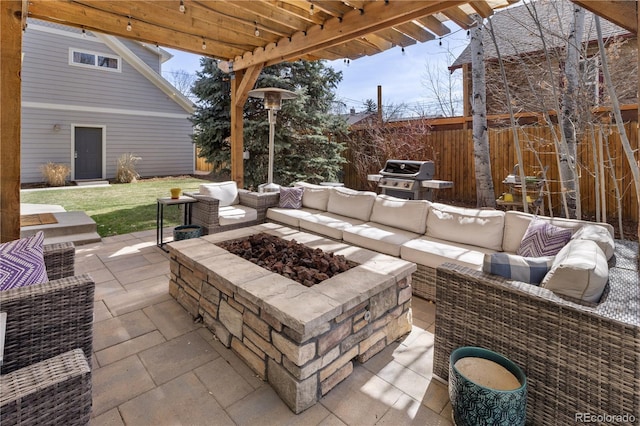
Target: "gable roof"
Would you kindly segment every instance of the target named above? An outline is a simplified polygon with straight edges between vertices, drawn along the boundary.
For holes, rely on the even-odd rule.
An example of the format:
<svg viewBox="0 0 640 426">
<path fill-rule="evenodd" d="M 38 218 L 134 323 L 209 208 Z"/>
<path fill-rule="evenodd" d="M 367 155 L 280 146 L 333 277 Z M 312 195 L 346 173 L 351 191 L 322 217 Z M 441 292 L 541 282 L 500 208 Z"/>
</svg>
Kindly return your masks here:
<svg viewBox="0 0 640 426">
<path fill-rule="evenodd" d="M 540 0 L 502 10 L 491 17 L 501 57 L 507 57 L 542 51 L 544 47 L 536 23 L 536 18 L 540 23 L 545 36 L 546 48 L 565 47 L 573 16 L 574 4 L 567 0 Z M 485 59 L 497 59 L 496 47 L 489 32 L 490 27 L 488 23 L 484 25 L 483 38 Z M 597 39 L 594 16 L 591 12 L 586 10 L 583 42 L 593 41 Z M 604 38 L 627 35 L 629 31 L 601 18 L 601 27 Z M 469 44 L 448 69 L 452 71 L 466 64 L 471 63 L 471 49 Z"/>
</svg>

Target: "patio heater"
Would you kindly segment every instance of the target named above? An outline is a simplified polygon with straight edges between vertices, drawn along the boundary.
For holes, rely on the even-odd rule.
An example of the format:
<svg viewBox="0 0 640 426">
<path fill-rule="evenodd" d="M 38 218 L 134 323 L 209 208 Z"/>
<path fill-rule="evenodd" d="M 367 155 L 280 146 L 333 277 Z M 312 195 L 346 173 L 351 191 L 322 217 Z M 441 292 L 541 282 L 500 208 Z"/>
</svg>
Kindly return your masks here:
<svg viewBox="0 0 640 426">
<path fill-rule="evenodd" d="M 269 134 L 269 143 L 268 148 L 269 152 L 268 175 L 268 180 L 266 184 L 259 185 L 259 192 L 279 192 L 280 186 L 273 183 L 274 144 L 274 135 L 277 111 L 281 109 L 281 103 L 282 99 L 292 99 L 298 96 L 293 92 L 288 90 L 277 88 L 261 88 L 252 90 L 248 92 L 249 96 L 262 99 L 264 100 L 264 108 L 268 110 Z"/>
</svg>

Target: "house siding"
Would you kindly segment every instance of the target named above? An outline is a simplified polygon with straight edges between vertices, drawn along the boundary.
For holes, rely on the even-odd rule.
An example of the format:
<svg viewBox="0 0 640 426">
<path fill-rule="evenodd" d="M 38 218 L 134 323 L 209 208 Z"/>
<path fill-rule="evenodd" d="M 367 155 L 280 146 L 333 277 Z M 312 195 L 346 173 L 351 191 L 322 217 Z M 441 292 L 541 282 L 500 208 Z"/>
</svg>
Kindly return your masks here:
<svg viewBox="0 0 640 426">
<path fill-rule="evenodd" d="M 121 72 L 87 68 L 69 65 L 69 47 L 114 55 L 113 51 L 93 36 L 83 37 L 78 30 L 69 29 L 69 36 L 60 33 L 59 24 L 54 32 L 38 30 L 38 22 L 29 26 L 23 38 L 22 103 L 21 182 L 42 182 L 41 166 L 49 161 L 71 165 L 73 161 L 71 124 L 105 126 L 106 130 L 106 174 L 105 178 L 115 178 L 117 158 L 124 153 L 131 152 L 142 158 L 136 169 L 141 176 L 189 174 L 194 172 L 194 149 L 190 136 L 193 131 L 188 112 L 121 58 Z M 158 55 L 134 42 L 122 41 L 154 69 L 159 70 L 160 62 Z M 60 130 L 54 130 L 54 124 L 59 124 Z"/>
</svg>

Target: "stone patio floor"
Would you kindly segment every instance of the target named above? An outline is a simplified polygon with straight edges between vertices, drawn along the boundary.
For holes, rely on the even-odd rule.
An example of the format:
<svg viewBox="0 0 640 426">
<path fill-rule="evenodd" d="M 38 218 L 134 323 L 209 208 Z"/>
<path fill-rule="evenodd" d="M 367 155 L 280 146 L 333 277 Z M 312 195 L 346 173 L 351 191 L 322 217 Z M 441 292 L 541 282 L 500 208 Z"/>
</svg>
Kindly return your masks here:
<svg viewBox="0 0 640 426">
<path fill-rule="evenodd" d="M 364 364 L 355 363 L 353 373 L 311 408 L 298 415 L 292 413 L 268 384 L 262 381 L 234 354 L 220 343 L 202 324 L 194 323 L 186 312 L 168 293 L 169 269 L 168 255 L 156 247 L 155 230 L 105 238 L 102 242 L 76 247 L 76 274 L 89 273 L 96 282 L 93 367 L 93 425 L 388 425 L 451 425 L 451 408 L 446 385 L 432 379 L 435 305 L 418 298 L 413 298 L 413 330 L 407 337 L 389 347 Z"/>
</svg>

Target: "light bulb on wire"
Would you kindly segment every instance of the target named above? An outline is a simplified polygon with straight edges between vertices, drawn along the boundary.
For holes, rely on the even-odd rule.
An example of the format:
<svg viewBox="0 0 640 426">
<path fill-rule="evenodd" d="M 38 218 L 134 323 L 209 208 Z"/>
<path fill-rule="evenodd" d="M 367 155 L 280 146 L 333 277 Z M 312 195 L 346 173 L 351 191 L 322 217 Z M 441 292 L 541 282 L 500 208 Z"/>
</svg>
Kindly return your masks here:
<svg viewBox="0 0 640 426">
<path fill-rule="evenodd" d="M 258 26 L 257 27 L 257 22 L 254 22 L 255 31 L 254 32 L 255 36 L 258 37 L 260 36 L 260 32 Z"/>
<path fill-rule="evenodd" d="M 207 49 L 206 42 L 203 38 L 202 43 L 202 50 L 206 50 Z"/>
<path fill-rule="evenodd" d="M 131 23 L 130 18 L 129 18 L 126 28 L 126 29 L 128 32 L 132 31 L 132 27 Z"/>
<path fill-rule="evenodd" d="M 184 0 L 180 0 L 179 10 L 181 13 L 185 13 L 186 9 L 184 4 Z"/>
<path fill-rule="evenodd" d="M 314 15 L 314 6 L 313 2 L 310 6 L 309 14 L 312 15 Z"/>
</svg>

